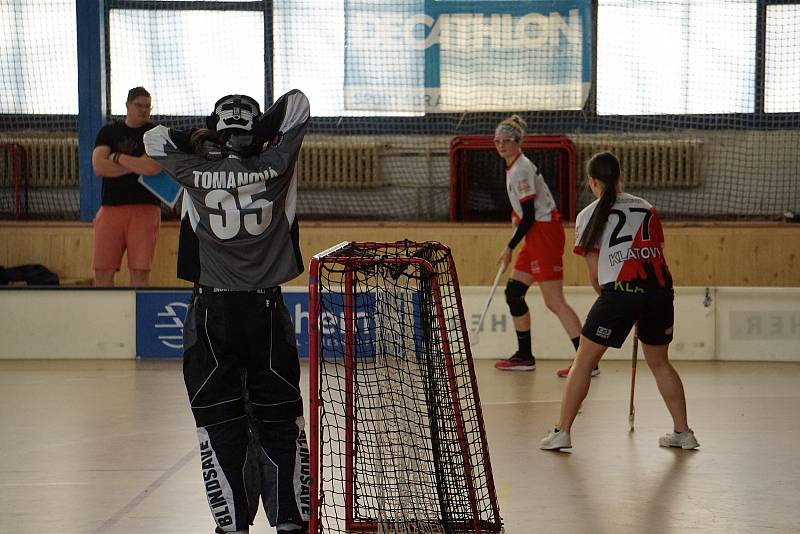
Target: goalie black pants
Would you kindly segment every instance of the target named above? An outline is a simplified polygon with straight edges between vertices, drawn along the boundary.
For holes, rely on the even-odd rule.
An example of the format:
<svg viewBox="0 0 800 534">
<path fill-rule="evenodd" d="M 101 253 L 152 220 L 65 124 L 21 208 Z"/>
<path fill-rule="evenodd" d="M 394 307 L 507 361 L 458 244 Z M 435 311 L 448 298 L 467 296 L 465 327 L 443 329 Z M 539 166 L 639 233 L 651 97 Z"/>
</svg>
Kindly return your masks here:
<svg viewBox="0 0 800 534">
<path fill-rule="evenodd" d="M 246 532 L 255 517 L 260 494 L 269 523 L 274 526 L 284 523 L 306 524 L 309 512 L 309 452 L 304 432 L 303 409 L 299 386 L 300 372 L 293 325 L 278 288 L 249 291 L 227 291 L 201 287 L 194 290 L 184 327 L 184 380 L 197 428 L 204 485 L 210 508 L 219 532 Z"/>
</svg>

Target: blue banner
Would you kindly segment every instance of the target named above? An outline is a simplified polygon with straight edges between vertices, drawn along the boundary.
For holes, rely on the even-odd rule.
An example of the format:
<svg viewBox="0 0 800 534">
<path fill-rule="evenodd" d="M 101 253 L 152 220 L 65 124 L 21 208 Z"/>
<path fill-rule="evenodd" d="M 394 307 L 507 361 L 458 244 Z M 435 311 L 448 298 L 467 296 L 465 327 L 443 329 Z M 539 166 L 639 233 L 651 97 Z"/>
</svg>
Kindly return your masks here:
<svg viewBox="0 0 800 534">
<path fill-rule="evenodd" d="M 136 291 L 136 351 L 137 357 L 148 358 L 177 358 L 182 356 L 183 340 L 183 328 L 191 292 L 187 291 Z"/>
<path fill-rule="evenodd" d="M 462 0 L 406 0 L 387 2 L 368 0 L 345 0 L 345 107 L 350 110 L 413 114 L 435 112 L 548 110 L 581 109 L 588 94 L 591 78 L 591 0 L 516 0 L 494 1 Z"/>
<path fill-rule="evenodd" d="M 298 353 L 301 358 L 307 357 L 309 352 L 309 305 L 307 289 L 293 290 L 283 288 L 282 293 L 283 299 L 288 310 L 294 326 Z"/>
<path fill-rule="evenodd" d="M 153 290 L 141 290 L 136 292 L 136 356 L 143 358 L 181 358 L 183 351 L 183 327 L 191 294 L 190 290 L 165 291 Z M 283 298 L 294 325 L 298 351 L 300 357 L 308 357 L 308 295 L 306 289 L 295 290 L 290 288 L 283 288 Z"/>
<path fill-rule="evenodd" d="M 405 290 L 390 294 L 382 289 L 376 292 L 358 293 L 354 296 L 353 307 L 353 344 L 356 358 L 373 357 L 377 354 L 385 356 L 415 354 L 419 359 L 423 345 L 423 320 L 418 291 Z M 344 356 L 346 327 L 344 294 L 340 293 L 324 292 L 320 298 L 321 315 L 319 328 L 320 332 L 321 354 L 327 358 Z M 411 327 L 411 335 L 406 327 Z"/>
<path fill-rule="evenodd" d="M 419 358 L 422 345 L 423 326 L 418 292 L 402 292 L 398 295 L 384 296 L 379 303 L 375 293 L 357 293 L 354 298 L 354 341 L 356 357 L 370 357 L 375 355 L 376 350 L 382 354 L 404 354 L 415 353 Z M 136 355 L 141 358 L 181 358 L 183 351 L 183 327 L 191 295 L 191 290 L 162 291 L 158 290 L 141 290 L 136 292 Z M 340 357 L 344 355 L 345 309 L 343 294 L 326 292 L 320 298 L 321 315 L 319 327 L 322 353 L 327 357 Z M 299 357 L 307 357 L 309 352 L 309 307 L 307 289 L 283 288 L 283 298 L 294 326 Z M 412 325 L 413 335 L 409 336 L 397 325 Z"/>
</svg>

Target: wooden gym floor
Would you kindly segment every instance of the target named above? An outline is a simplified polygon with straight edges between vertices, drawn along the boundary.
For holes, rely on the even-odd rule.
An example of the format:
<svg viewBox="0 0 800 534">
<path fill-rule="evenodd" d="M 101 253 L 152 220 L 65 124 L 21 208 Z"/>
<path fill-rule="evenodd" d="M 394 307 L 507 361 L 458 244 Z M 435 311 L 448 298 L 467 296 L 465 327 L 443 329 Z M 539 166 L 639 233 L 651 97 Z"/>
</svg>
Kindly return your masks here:
<svg viewBox="0 0 800 534">
<path fill-rule="evenodd" d="M 800 533 L 800 363 L 675 362 L 687 390 L 690 421 L 702 446 L 697 452 L 658 448 L 657 437 L 670 429 L 670 421 L 647 367 L 641 362 L 637 380 L 636 431 L 628 430 L 629 363 L 621 361 L 602 362 L 602 374 L 593 380 L 591 392 L 573 429 L 573 452 L 553 453 L 538 450 L 538 441 L 556 420 L 562 383 L 554 373 L 564 362 L 542 361 L 534 373 L 495 372 L 491 361 L 477 360 L 476 366 L 499 502 L 507 533 Z M 184 392 L 179 361 L 0 361 L 0 532 L 17 533 L 201 534 L 214 532 L 202 489 L 195 431 Z M 261 510 L 251 533 L 270 533 Z"/>
</svg>

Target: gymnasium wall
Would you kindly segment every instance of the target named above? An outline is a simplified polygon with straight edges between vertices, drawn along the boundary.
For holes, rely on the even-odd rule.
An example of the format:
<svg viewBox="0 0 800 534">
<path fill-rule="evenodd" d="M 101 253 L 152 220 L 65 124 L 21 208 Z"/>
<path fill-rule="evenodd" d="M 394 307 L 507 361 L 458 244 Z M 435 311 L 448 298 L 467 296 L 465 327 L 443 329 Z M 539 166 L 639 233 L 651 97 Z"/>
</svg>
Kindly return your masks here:
<svg viewBox="0 0 800 534">
<path fill-rule="evenodd" d="M 166 291 L 170 306 L 143 310 L 138 301 L 162 292 L 70 288 L 49 290 L 8 288 L 0 291 L 0 317 L 4 318 L 0 332 L 0 359 L 130 359 L 139 357 L 180 357 L 182 323 L 174 313 L 184 309 L 190 291 L 181 296 Z M 800 361 L 800 288 L 677 287 L 675 293 L 675 339 L 669 349 L 673 360 L 708 360 Z M 497 359 L 506 357 L 517 349 L 512 322 L 500 291 L 492 301 L 477 342 L 472 334 L 485 304 L 488 288 L 484 286 L 462 286 L 462 299 L 473 357 L 479 359 Z M 541 359 L 570 360 L 574 355 L 574 350 L 554 315 L 546 312 L 540 292 L 534 286 L 527 299 L 535 318 L 532 331 L 534 353 Z M 301 355 L 306 356 L 308 344 L 308 305 L 305 287 L 290 287 L 283 292 L 293 321 Z M 585 317 L 596 296 L 589 287 L 566 287 L 565 296 L 581 318 Z M 605 359 L 629 359 L 631 352 L 631 336 L 620 350 L 609 349 Z M 168 343 L 174 350 L 165 352 L 160 343 Z"/>
<path fill-rule="evenodd" d="M 689 218 L 741 218 L 774 219 L 787 210 L 796 210 L 800 205 L 800 189 L 795 184 L 797 170 L 800 166 L 800 152 L 795 149 L 800 143 L 800 130 L 761 131 L 757 130 L 687 130 L 672 133 L 654 132 L 582 134 L 566 133 L 580 151 L 582 144 L 607 144 L 610 150 L 621 140 L 638 140 L 654 148 L 659 142 L 664 144 L 691 139 L 701 144 L 702 149 L 696 187 L 625 188 L 631 193 L 642 196 L 657 207 L 663 218 L 669 220 L 685 220 Z M 449 149 L 453 136 L 407 136 L 385 135 L 370 138 L 386 147 L 382 157 L 380 173 L 384 182 L 381 187 L 359 189 L 341 188 L 305 189 L 297 196 L 298 215 L 317 218 L 331 214 L 347 214 L 352 217 L 388 220 L 448 221 L 451 195 Z M 577 210 L 581 209 L 593 200 L 590 192 L 578 186 Z M 579 168 L 577 178 L 580 186 L 585 172 Z M 505 177 L 498 175 L 496 179 L 502 184 Z M 623 168 L 624 173 L 635 171 Z M 492 134 L 491 129 L 481 133 Z"/>
<path fill-rule="evenodd" d="M 715 224 L 666 224 L 666 252 L 676 286 L 800 287 L 800 225 L 743 223 Z M 496 272 L 496 258 L 511 235 L 511 225 L 467 223 L 326 223 L 304 222 L 301 226 L 301 247 L 306 265 L 312 255 L 342 241 L 390 241 L 406 239 L 421 241 L 435 240 L 449 245 L 452 249 L 462 286 L 490 285 Z M 0 222 L 0 265 L 10 266 L 39 262 L 54 271 L 67 283 L 89 283 L 92 277 L 91 264 L 93 239 L 91 225 L 84 223 L 44 222 L 23 223 Z M 178 229 L 176 222 L 162 224 L 151 279 L 152 285 L 163 287 L 186 286 L 175 275 Z M 566 226 L 565 286 L 589 286 L 583 260 L 568 251 L 574 238 L 574 227 Z M 116 276 L 118 285 L 127 284 L 127 268 Z M 288 285 L 307 285 L 305 274 Z"/>
<path fill-rule="evenodd" d="M 754 224 L 716 225 L 670 225 L 666 227 L 667 252 L 676 285 L 676 339 L 670 351 L 675 359 L 724 360 L 800 361 L 800 226 L 785 224 L 758 225 Z M 41 290 L 15 286 L 0 291 L 0 358 L 133 358 L 137 356 L 137 292 L 126 290 L 108 290 L 77 287 L 69 290 L 69 284 L 91 284 L 92 227 L 82 223 L 1 223 L 0 228 L 0 266 L 41 263 L 58 273 L 67 285 L 67 289 Z M 476 325 L 496 270 L 495 260 L 511 232 L 510 226 L 494 224 L 421 224 L 305 223 L 301 225 L 302 248 L 307 262 L 313 254 L 344 240 L 387 241 L 407 238 L 421 241 L 438 240 L 452 247 L 458 271 L 468 328 Z M 538 289 L 533 287 L 528 299 L 534 313 L 534 351 L 545 359 L 570 359 L 574 353 L 555 316 L 546 312 Z M 500 290 L 492 302 L 479 343 L 472 348 L 475 358 L 499 358 L 514 350 L 513 328 Z M 189 285 L 174 278 L 178 228 L 177 223 L 165 223 L 161 230 L 153 276 L 154 285 L 172 287 Z M 565 256 L 565 295 L 581 318 L 585 316 L 594 298 L 581 259 L 568 252 Z M 307 309 L 291 309 L 298 336 L 307 335 Z M 307 278 L 305 274 L 288 286 L 287 291 L 304 293 Z M 628 358 L 630 347 L 608 352 L 608 358 Z M 118 273 L 118 283 L 125 285 L 128 272 Z M 574 229 L 567 226 L 567 243 L 574 239 Z"/>
</svg>

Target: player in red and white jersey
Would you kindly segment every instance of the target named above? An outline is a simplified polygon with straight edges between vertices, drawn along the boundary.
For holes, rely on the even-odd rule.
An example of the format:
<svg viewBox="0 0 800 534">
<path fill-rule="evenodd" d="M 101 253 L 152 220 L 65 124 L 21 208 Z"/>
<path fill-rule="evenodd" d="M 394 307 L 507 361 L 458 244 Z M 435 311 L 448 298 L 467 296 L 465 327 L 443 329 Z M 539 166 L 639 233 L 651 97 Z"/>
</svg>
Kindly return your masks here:
<svg viewBox="0 0 800 534">
<path fill-rule="evenodd" d="M 521 145 L 526 126 L 521 118 L 515 115 L 500 123 L 496 129 L 494 139 L 497 151 L 506 163 L 506 182 L 508 195 L 512 208 L 512 222 L 516 227 L 515 232 L 498 259 L 498 264 L 508 266 L 511 262 L 513 250 L 519 243 L 523 243 L 505 290 L 506 301 L 513 319 L 518 342 L 518 350 L 510 358 L 496 362 L 495 367 L 501 370 L 531 371 L 535 369 L 535 360 L 531 348 L 531 315 L 524 296 L 532 282 L 538 283 L 547 308 L 556 315 L 577 349 L 580 330 L 580 322 L 575 312 L 565 300 L 563 292 L 563 257 L 565 236 L 559 213 L 544 179 L 535 166 L 522 152 Z"/>
<path fill-rule="evenodd" d="M 646 359 L 673 420 L 673 431 L 660 438 L 659 445 L 694 449 L 699 445 L 688 425 L 684 390 L 681 379 L 668 360 L 668 348 L 673 336 L 674 314 L 672 280 L 663 251 L 664 236 L 659 218 L 653 206 L 643 199 L 623 192 L 619 160 L 608 151 L 593 156 L 587 166 L 589 186 L 597 200 L 581 211 L 576 222 L 576 243 L 574 251 L 585 258 L 592 284 L 599 296 L 590 310 L 581 332 L 580 345 L 563 393 L 560 418 L 556 427 L 541 442 L 541 449 L 554 450 L 571 447 L 571 426 L 589 389 L 591 373 L 609 346 L 619 349 L 635 324 Z"/>
<path fill-rule="evenodd" d="M 603 228 L 603 232 L 592 251 L 597 253 L 597 275 L 595 279 L 601 287 L 607 284 L 618 283 L 626 283 L 626 287 L 647 285 L 668 288 L 672 288 L 672 280 L 663 251 L 664 237 L 659 217 L 654 207 L 644 199 L 620 191 L 607 217 L 608 222 Z M 593 215 L 598 208 L 599 198 L 581 211 L 576 219 L 576 238 L 579 239 L 585 233 Z M 585 252 L 578 241 L 573 249 L 576 254 L 585 255 Z"/>
</svg>

